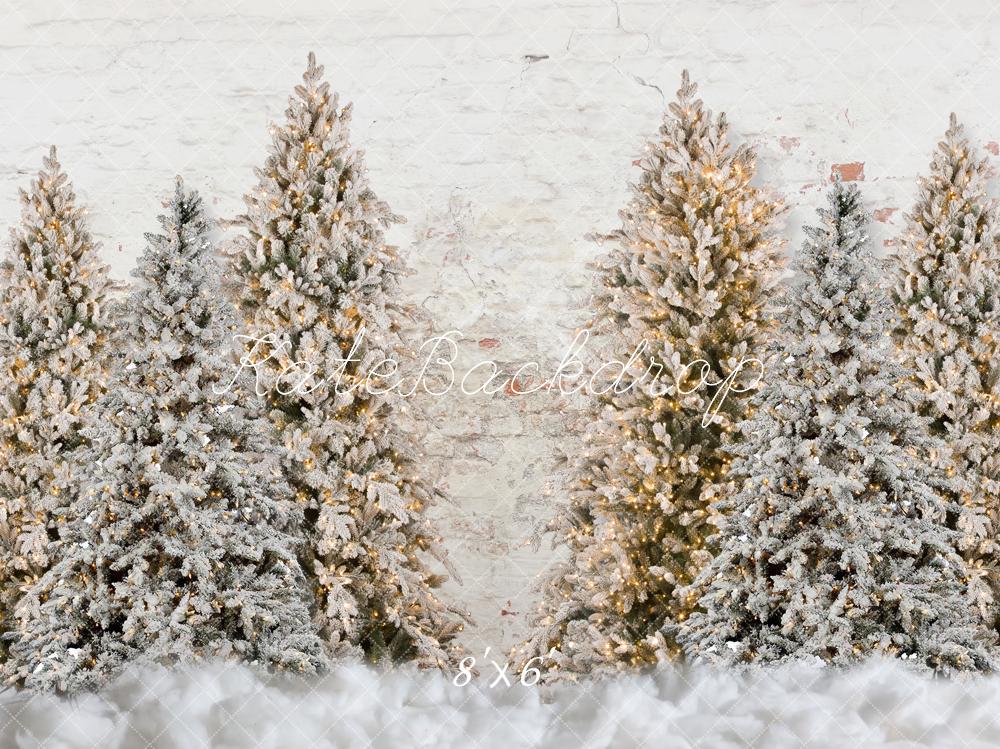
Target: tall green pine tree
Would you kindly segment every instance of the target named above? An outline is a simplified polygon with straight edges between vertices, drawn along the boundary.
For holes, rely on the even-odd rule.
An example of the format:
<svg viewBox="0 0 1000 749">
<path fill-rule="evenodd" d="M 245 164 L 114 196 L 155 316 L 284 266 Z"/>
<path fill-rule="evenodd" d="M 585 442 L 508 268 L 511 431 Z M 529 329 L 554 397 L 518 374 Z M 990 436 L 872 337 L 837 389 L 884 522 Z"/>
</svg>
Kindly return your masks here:
<svg viewBox="0 0 1000 749">
<path fill-rule="evenodd" d="M 350 105 L 341 107 L 311 53 L 306 71 L 287 108 L 285 124 L 273 128 L 273 144 L 256 187 L 245 196 L 246 213 L 236 222 L 242 232 L 232 248 L 232 270 L 239 283 L 238 304 L 253 342 L 247 345 L 283 447 L 283 466 L 305 514 L 303 565 L 314 591 L 314 618 L 333 656 L 361 653 L 370 660 L 416 661 L 441 667 L 453 659 L 453 638 L 462 628 L 460 611 L 438 599 L 435 590 L 446 578 L 427 567 L 427 555 L 446 561 L 426 512 L 440 493 L 421 472 L 416 449 L 400 425 L 402 403 L 398 393 L 372 394 L 387 384 L 378 380 L 368 389 L 366 375 L 384 360 L 406 357 L 398 332 L 403 318 L 398 278 L 407 270 L 396 249 L 386 244 L 384 230 L 400 219 L 371 191 L 362 152 L 349 144 Z"/>
<path fill-rule="evenodd" d="M 617 359 L 625 362 L 641 344 L 647 347 L 625 384 L 643 375 L 651 364 L 662 368 L 656 381 L 598 396 L 587 440 L 574 465 L 568 512 L 560 513 L 550 527 L 570 555 L 543 580 L 543 601 L 531 639 L 518 651 L 523 659 L 541 656 L 553 675 L 616 671 L 640 667 L 679 653 L 675 642 L 662 634 L 665 623 L 683 621 L 696 606 L 690 584 L 712 555 L 707 540 L 713 529 L 709 507 L 728 470 L 727 436 L 745 414 L 752 382 L 760 376 L 758 357 L 773 325 L 765 308 L 778 271 L 777 246 L 770 224 L 779 207 L 751 184 L 757 166 L 753 149 L 729 145 L 726 115 L 715 117 L 705 109 L 685 71 L 678 95 L 641 163 L 642 176 L 622 217 L 622 228 L 609 237 L 617 246 L 600 262 L 593 327 Z M 723 381 L 735 376 L 734 389 L 714 403 Z"/>
<path fill-rule="evenodd" d="M 54 146 L 28 191 L 21 191 L 21 224 L 12 230 L 10 248 L 0 268 L 0 517 L 0 633 L 13 628 L 13 612 L 26 587 L 43 574 L 57 557 L 61 524 L 70 495 L 67 490 L 73 479 L 73 453 L 88 443 L 82 432 L 92 421 L 94 403 L 106 384 L 108 357 L 107 310 L 113 285 L 67 176 L 58 163 Z"/>
<path fill-rule="evenodd" d="M 988 164 L 970 144 L 953 113 L 949 128 L 934 154 L 928 177 L 921 179 L 918 200 L 908 218 L 908 228 L 894 257 L 894 300 L 897 308 L 896 341 L 902 357 L 913 372 L 920 413 L 929 419 L 930 430 L 952 448 L 942 454 L 937 468 L 955 477 L 954 497 L 960 508 L 952 516 L 951 525 L 962 533 L 957 545 L 969 565 L 971 603 L 989 623 L 997 627 L 1000 563 L 997 533 L 1000 528 L 1000 252 L 997 202 L 987 195 Z"/>
</svg>

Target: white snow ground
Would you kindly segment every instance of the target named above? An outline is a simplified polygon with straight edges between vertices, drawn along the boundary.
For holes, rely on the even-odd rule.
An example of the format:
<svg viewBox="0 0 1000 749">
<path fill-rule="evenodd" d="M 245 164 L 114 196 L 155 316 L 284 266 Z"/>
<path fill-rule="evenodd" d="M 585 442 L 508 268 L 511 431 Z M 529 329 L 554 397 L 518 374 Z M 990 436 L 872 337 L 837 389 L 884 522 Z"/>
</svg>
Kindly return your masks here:
<svg viewBox="0 0 1000 749">
<path fill-rule="evenodd" d="M 1000 743 L 1000 678 L 979 678 L 963 681 L 930 680 L 894 662 L 874 662 L 846 673 L 805 666 L 741 677 L 715 671 L 664 671 L 656 675 L 594 684 L 566 685 L 544 692 L 532 687 L 488 688 L 496 673 L 491 670 L 467 687 L 454 686 L 452 676 L 404 671 L 379 673 L 361 666 L 343 667 L 319 682 L 261 677 L 245 667 L 216 664 L 186 671 L 146 670 L 126 674 L 106 694 L 67 701 L 50 697 L 30 699 L 10 692 L 0 696 L 0 746 L 11 749 L 155 747 L 159 749 L 334 747 L 338 749 L 416 747 L 489 749 L 499 747 L 562 749 L 618 747 L 867 747 L 992 747 Z"/>
</svg>

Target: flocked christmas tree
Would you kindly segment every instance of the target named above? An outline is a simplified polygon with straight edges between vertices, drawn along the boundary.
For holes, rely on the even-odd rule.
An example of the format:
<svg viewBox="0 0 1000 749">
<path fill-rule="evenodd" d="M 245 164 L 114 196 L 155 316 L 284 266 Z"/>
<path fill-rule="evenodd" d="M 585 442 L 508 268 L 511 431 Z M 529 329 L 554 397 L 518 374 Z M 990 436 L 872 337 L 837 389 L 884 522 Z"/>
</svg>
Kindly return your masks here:
<svg viewBox="0 0 1000 749">
<path fill-rule="evenodd" d="M 717 484 L 724 480 L 729 459 L 724 449 L 725 436 L 743 416 L 753 383 L 761 376 L 757 358 L 772 326 L 764 304 L 777 277 L 777 244 L 769 230 L 778 206 L 750 184 L 757 168 L 753 149 L 729 145 L 726 115 L 715 117 L 705 109 L 685 71 L 677 101 L 671 104 L 656 139 L 649 144 L 631 202 L 621 214 L 622 228 L 609 237 L 618 245 L 600 264 L 593 329 L 609 342 L 609 356 L 624 362 L 643 341 L 648 348 L 626 380 L 634 381 L 650 366 L 662 367 L 658 380 L 597 397 L 595 416 L 573 470 L 569 511 L 558 515 L 551 528 L 570 555 L 543 580 L 543 600 L 532 638 L 518 651 L 522 659 L 540 656 L 555 675 L 636 668 L 679 652 L 674 642 L 660 633 L 665 623 L 686 619 L 696 602 L 688 587 L 711 556 L 706 540 L 712 531 L 709 508 Z M 719 398 L 719 383 L 734 375 L 737 380 L 726 398 Z"/>
<path fill-rule="evenodd" d="M 80 432 L 90 421 L 93 402 L 101 392 L 106 378 L 106 308 L 112 283 L 87 228 L 84 209 L 79 207 L 66 174 L 62 171 L 53 146 L 30 190 L 21 192 L 22 224 L 12 231 L 10 250 L 0 269 L 0 517 L 0 631 L 11 628 L 13 610 L 26 585 L 45 572 L 58 552 L 59 522 L 67 502 L 67 483 L 72 480 L 70 462 L 72 453 L 87 442 Z"/>
<path fill-rule="evenodd" d="M 273 129 L 273 145 L 255 189 L 246 195 L 247 212 L 236 222 L 242 231 L 233 248 L 233 268 L 239 282 L 238 301 L 247 325 L 245 334 L 271 343 L 249 342 L 248 358 L 257 366 L 260 386 L 284 447 L 283 466 L 306 516 L 303 564 L 315 593 L 314 617 L 331 654 L 361 654 L 372 660 L 415 660 L 424 665 L 443 665 L 454 656 L 452 639 L 462 626 L 458 611 L 439 600 L 434 589 L 447 578 L 428 569 L 428 555 L 445 562 L 440 540 L 425 514 L 439 493 L 421 472 L 415 447 L 400 428 L 401 402 L 397 393 L 371 394 L 387 387 L 383 380 L 366 385 L 365 376 L 385 359 L 406 361 L 398 331 L 403 316 L 398 279 L 406 269 L 395 248 L 386 244 L 384 230 L 398 219 L 370 188 L 362 152 L 349 143 L 350 105 L 341 107 L 310 53 L 308 67 L 288 106 L 286 123 Z"/>
<path fill-rule="evenodd" d="M 720 551 L 698 580 L 706 591 L 700 602 L 703 609 L 681 626 L 680 640 L 689 653 L 729 665 L 813 658 L 841 666 L 873 654 L 896 656 L 939 671 L 986 669 L 992 664 L 990 633 L 981 627 L 965 601 L 966 572 L 945 522 L 947 503 L 940 492 L 950 480 L 932 467 L 935 455 L 946 449 L 907 404 L 908 373 L 896 363 L 890 335 L 891 311 L 887 295 L 880 287 L 881 267 L 868 249 L 867 220 L 857 188 L 836 183 L 818 227 L 809 228 L 800 260 L 801 283 L 789 292 L 775 365 L 753 403 L 754 414 L 741 424 L 732 474 L 737 490 L 717 503 L 721 516 Z"/>
<path fill-rule="evenodd" d="M 161 217 L 163 235 L 147 235 L 149 243 L 135 273 L 139 286 L 131 292 L 121 312 L 126 347 L 105 396 L 98 402 L 100 421 L 90 432 L 94 443 L 79 462 L 90 469 L 70 509 L 69 536 L 61 558 L 25 595 L 18 609 L 19 624 L 7 664 L 7 679 L 37 690 L 79 691 L 103 686 L 126 665 L 135 661 L 186 662 L 205 657 L 236 658 L 259 665 L 310 673 L 325 663 L 322 643 L 311 628 L 308 590 L 295 553 L 295 530 L 302 516 L 272 454 L 269 421 L 243 411 L 239 386 L 227 389 L 235 364 L 233 311 L 221 295 L 219 273 L 206 238 L 207 226 L 197 194 L 185 192 L 179 179 L 168 214 Z"/>
<path fill-rule="evenodd" d="M 918 201 L 908 219 L 908 229 L 895 256 L 896 340 L 909 367 L 913 367 L 921 413 L 929 418 L 931 430 L 952 447 L 936 467 L 956 477 L 955 498 L 961 507 L 952 518 L 952 525 L 962 533 L 958 547 L 970 565 L 970 599 L 986 620 L 996 625 L 1000 563 L 996 538 L 1000 522 L 1000 280 L 1000 248 L 997 243 L 997 204 L 987 194 L 988 163 L 975 152 L 952 114 L 950 126 L 934 155 L 929 176 L 921 180 Z"/>
</svg>

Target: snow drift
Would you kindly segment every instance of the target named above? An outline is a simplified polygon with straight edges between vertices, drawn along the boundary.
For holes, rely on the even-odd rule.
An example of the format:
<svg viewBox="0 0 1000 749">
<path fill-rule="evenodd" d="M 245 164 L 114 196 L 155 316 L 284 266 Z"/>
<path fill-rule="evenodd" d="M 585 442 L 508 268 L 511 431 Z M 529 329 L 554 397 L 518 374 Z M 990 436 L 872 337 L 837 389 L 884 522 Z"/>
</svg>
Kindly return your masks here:
<svg viewBox="0 0 1000 749">
<path fill-rule="evenodd" d="M 803 666 L 741 675 L 717 671 L 668 669 L 654 675 L 541 690 L 535 687 L 488 688 L 488 677 L 459 688 L 445 675 L 404 670 L 384 674 L 361 666 L 343 666 L 319 681 L 263 676 L 243 666 L 216 664 L 183 670 L 147 669 L 127 672 L 105 693 L 69 700 L 7 692 L 0 696 L 0 747 L 87 747 L 227 748 L 356 747 L 477 747 L 675 747 L 894 746 L 988 747 L 1000 743 L 1000 679 L 932 680 L 893 662 L 874 662 L 847 672 Z"/>
</svg>

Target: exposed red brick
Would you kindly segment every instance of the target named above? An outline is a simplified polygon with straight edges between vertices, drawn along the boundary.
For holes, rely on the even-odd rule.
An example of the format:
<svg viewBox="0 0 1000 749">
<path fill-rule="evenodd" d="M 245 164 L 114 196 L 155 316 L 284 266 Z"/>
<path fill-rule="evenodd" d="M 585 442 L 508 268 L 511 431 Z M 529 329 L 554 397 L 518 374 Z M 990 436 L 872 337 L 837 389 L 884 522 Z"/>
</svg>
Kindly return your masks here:
<svg viewBox="0 0 1000 749">
<path fill-rule="evenodd" d="M 478 341 L 479 347 L 485 349 L 496 349 L 501 345 L 501 341 L 499 339 L 491 338 L 483 338 Z"/>
<path fill-rule="evenodd" d="M 633 166 L 640 166 L 643 160 L 639 159 L 635 159 L 631 162 Z"/>
<path fill-rule="evenodd" d="M 512 378 L 507 384 L 504 391 L 505 395 L 510 396 L 522 395 L 529 389 L 531 382 L 531 378 L 526 376 L 520 376 L 522 377 Z"/>
<path fill-rule="evenodd" d="M 424 238 L 433 238 L 441 235 L 442 233 L 440 229 L 435 227 L 429 227 L 424 232 Z M 449 232 L 444 234 L 445 237 L 449 239 L 456 239 L 460 235 L 456 232 Z"/>
<path fill-rule="evenodd" d="M 791 151 L 799 146 L 801 141 L 799 137 L 785 136 L 781 136 L 779 139 L 779 145 L 786 153 L 790 153 Z"/>
<path fill-rule="evenodd" d="M 873 211 L 873 218 L 877 221 L 883 223 L 887 223 L 891 218 L 893 214 L 900 209 L 893 207 L 887 207 L 885 208 L 877 209 Z"/>
<path fill-rule="evenodd" d="M 996 141 L 991 141 L 986 144 L 987 150 L 991 152 L 995 156 L 1000 156 L 1000 144 Z"/>
<path fill-rule="evenodd" d="M 865 180 L 864 169 L 865 162 L 850 162 L 839 164 L 832 164 L 830 179 L 832 182 L 838 174 L 842 181 L 848 182 L 851 181 L 861 181 Z"/>
</svg>

